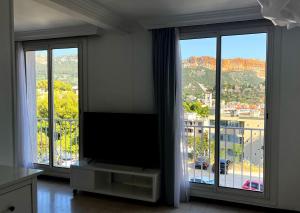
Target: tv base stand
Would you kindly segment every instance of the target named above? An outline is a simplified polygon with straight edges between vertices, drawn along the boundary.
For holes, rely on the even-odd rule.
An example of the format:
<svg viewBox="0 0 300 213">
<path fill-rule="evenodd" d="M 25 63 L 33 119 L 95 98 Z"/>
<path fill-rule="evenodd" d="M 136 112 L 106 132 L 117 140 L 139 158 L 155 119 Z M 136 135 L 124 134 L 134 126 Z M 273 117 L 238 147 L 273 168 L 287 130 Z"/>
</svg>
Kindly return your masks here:
<svg viewBox="0 0 300 213">
<path fill-rule="evenodd" d="M 104 164 L 96 163 L 88 164 L 84 162 L 81 162 L 77 165 L 71 165 L 71 186 L 73 189 L 73 195 L 77 194 L 78 190 L 102 194 L 106 195 L 115 196 L 139 200 L 151 202 L 156 202 L 159 197 L 160 175 L 160 170 L 144 169 L 140 168 L 116 165 Z"/>
</svg>

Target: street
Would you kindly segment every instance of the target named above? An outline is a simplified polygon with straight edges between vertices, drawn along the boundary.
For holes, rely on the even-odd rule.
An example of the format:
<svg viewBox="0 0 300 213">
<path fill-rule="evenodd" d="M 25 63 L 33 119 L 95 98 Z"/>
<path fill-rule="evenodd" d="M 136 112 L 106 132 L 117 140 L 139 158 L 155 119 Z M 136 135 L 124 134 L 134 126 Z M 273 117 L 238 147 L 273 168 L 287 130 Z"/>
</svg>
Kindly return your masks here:
<svg viewBox="0 0 300 213">
<path fill-rule="evenodd" d="M 246 180 L 252 180 L 259 181 L 263 182 L 263 174 L 253 173 L 252 173 L 250 178 L 250 172 L 243 172 L 243 176 L 240 171 L 235 171 L 233 174 L 233 170 L 229 170 L 227 174 L 220 174 L 220 186 L 234 188 L 241 189 L 243 184 Z M 208 168 L 208 170 L 194 169 L 193 171 L 193 167 L 189 167 L 189 179 L 193 182 L 200 182 L 200 179 L 204 181 L 208 184 L 213 184 L 214 182 L 214 174 L 215 173 L 211 172 L 211 168 Z"/>
</svg>

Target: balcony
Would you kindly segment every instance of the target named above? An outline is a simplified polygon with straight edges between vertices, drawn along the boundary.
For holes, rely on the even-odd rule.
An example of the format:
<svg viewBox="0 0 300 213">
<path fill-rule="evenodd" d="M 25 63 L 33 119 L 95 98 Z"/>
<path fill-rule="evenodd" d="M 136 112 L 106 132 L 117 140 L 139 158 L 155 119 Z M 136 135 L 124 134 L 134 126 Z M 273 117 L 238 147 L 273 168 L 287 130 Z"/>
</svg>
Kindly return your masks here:
<svg viewBox="0 0 300 213">
<path fill-rule="evenodd" d="M 257 191 L 263 191 L 264 142 L 264 130 L 265 129 L 221 126 L 220 129 L 220 134 L 219 169 L 220 173 L 219 178 L 219 185 L 223 187 L 227 187 L 239 189 L 247 189 L 247 181 L 248 183 L 259 185 L 257 190 L 251 187 L 247 190 Z M 189 121 L 185 121 L 185 134 L 188 141 L 188 146 L 189 178 L 192 183 L 213 184 L 215 183 L 214 173 L 215 163 L 215 126 L 193 125 Z"/>
<path fill-rule="evenodd" d="M 78 119 L 55 119 L 53 124 L 54 128 L 53 143 L 53 165 L 56 167 L 68 168 L 79 160 L 79 123 Z M 47 118 L 37 118 L 37 138 L 36 136 L 37 143 L 35 153 L 37 153 L 35 160 L 37 164 L 49 165 L 50 156 L 49 141 L 50 143 L 49 126 L 49 122 Z"/>
</svg>

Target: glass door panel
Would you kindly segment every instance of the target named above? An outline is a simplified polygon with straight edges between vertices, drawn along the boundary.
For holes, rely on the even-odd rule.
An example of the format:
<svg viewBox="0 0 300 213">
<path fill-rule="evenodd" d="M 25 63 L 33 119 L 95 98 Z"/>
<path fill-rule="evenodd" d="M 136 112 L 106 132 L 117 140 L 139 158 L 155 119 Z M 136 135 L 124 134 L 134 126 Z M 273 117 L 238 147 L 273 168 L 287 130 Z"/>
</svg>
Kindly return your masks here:
<svg viewBox="0 0 300 213">
<path fill-rule="evenodd" d="M 28 92 L 27 90 L 28 101 L 32 107 L 28 110 L 33 110 L 34 117 L 31 117 L 36 125 L 34 127 L 36 134 L 35 143 L 32 147 L 35 154 L 34 159 L 34 163 L 49 165 L 49 119 L 49 108 L 48 77 L 48 55 L 47 50 L 41 50 L 37 51 L 26 51 L 26 69 Z"/>
<path fill-rule="evenodd" d="M 222 36 L 222 41 L 221 50 L 222 55 L 221 62 L 221 84 L 220 111 L 221 115 L 220 124 L 220 147 L 219 154 L 220 165 L 219 186 L 262 192 L 264 187 L 264 179 L 263 175 L 264 167 L 264 132 L 265 128 L 266 74 L 266 61 L 267 33 L 261 33 L 259 34 L 248 34 L 242 35 Z"/>
<path fill-rule="evenodd" d="M 181 40 L 182 69 L 183 87 L 183 102 L 185 125 L 185 132 L 188 143 L 189 178 L 191 182 L 206 184 L 214 184 L 215 180 L 214 175 L 215 141 L 215 126 L 214 122 L 215 118 L 216 72 L 216 52 L 217 38 L 204 38 L 200 39 Z"/>
<path fill-rule="evenodd" d="M 54 118 L 53 123 L 54 127 L 53 161 L 55 167 L 64 167 L 68 168 L 78 160 L 79 156 L 79 99 L 78 66 L 78 48 L 67 48 L 63 49 L 52 49 L 52 68 L 53 90 L 53 102 L 54 106 L 53 113 Z"/>
</svg>

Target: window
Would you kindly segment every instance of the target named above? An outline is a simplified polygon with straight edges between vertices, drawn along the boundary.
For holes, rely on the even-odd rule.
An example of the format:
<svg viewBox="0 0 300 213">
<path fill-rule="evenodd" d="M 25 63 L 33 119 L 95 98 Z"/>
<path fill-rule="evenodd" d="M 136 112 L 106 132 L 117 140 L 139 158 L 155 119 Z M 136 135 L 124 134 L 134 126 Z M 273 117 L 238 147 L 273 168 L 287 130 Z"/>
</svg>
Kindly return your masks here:
<svg viewBox="0 0 300 213">
<path fill-rule="evenodd" d="M 263 192 L 265 165 L 265 152 L 264 148 L 265 140 L 264 136 L 266 119 L 266 69 L 267 41 L 268 35 L 267 30 L 261 32 L 245 34 L 213 33 L 211 37 L 185 39 L 181 40 L 181 48 L 183 76 L 183 105 L 185 112 L 185 119 L 187 123 L 192 117 L 194 121 L 200 120 L 203 129 L 195 135 L 187 135 L 188 140 L 190 181 L 194 183 L 213 185 L 218 188 L 245 189 L 246 184 L 252 183 L 252 188 L 258 189 L 251 191 Z M 207 159 L 208 167 L 196 167 L 197 160 L 202 157 Z M 217 161 L 219 166 L 214 165 Z"/>
<path fill-rule="evenodd" d="M 189 170 L 190 180 L 193 182 L 210 184 L 214 184 L 214 174 L 212 170 L 215 160 L 214 155 L 215 139 L 214 141 L 215 130 L 214 126 L 207 124 L 210 118 L 215 119 L 215 111 L 210 109 L 214 108 L 215 102 L 215 84 L 216 76 L 211 74 L 216 72 L 216 46 L 217 42 L 216 38 L 207 38 L 203 39 L 196 39 L 181 41 L 183 61 L 183 101 L 185 112 L 185 118 L 188 122 L 189 118 L 195 120 L 203 127 L 197 135 L 191 134 L 187 135 L 189 155 L 189 166 L 190 164 Z M 196 167 L 197 159 L 201 157 L 207 159 L 208 167 Z M 196 54 L 189 54 L 189 50 L 196 46 L 204 48 Z M 186 115 L 188 111 L 189 116 Z"/>
<path fill-rule="evenodd" d="M 33 148 L 35 151 L 35 164 L 51 167 L 68 168 L 73 164 L 79 160 L 79 49 L 78 45 L 62 46 L 57 47 L 49 45 L 45 45 L 38 48 L 25 48 L 27 81 L 35 86 L 29 92 L 36 103 L 33 107 L 35 111 L 36 126 L 36 143 Z"/>
</svg>

